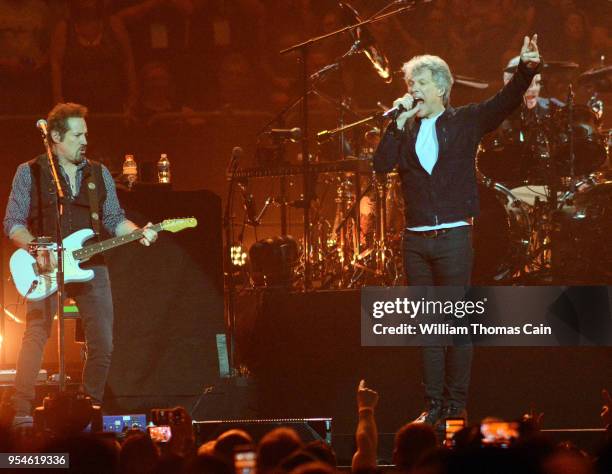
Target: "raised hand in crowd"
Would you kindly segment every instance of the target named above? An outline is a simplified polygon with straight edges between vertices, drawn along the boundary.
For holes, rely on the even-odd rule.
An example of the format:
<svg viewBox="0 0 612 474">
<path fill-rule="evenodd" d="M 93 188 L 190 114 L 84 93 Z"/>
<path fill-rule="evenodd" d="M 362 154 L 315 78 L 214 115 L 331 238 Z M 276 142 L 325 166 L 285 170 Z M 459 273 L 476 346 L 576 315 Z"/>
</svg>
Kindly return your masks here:
<svg viewBox="0 0 612 474">
<path fill-rule="evenodd" d="M 174 417 L 171 426 L 172 437 L 169 442 L 169 447 L 172 453 L 183 457 L 187 457 L 195 452 L 195 441 L 193 429 L 192 418 L 184 407 L 174 407 L 173 412 L 178 415 Z"/>
<path fill-rule="evenodd" d="M 377 448 L 378 434 L 374 411 L 378 402 L 379 396 L 377 392 L 367 387 L 365 380 L 361 379 L 357 389 L 357 403 L 359 420 L 356 432 L 356 441 L 357 449 L 352 460 L 352 471 L 355 472 L 371 471 L 376 469 L 377 461 Z"/>
<path fill-rule="evenodd" d="M 601 416 L 603 426 L 607 429 L 609 435 L 611 434 L 612 428 L 612 398 L 610 394 L 606 389 L 602 389 L 602 396 L 603 404 L 600 416 Z"/>
</svg>

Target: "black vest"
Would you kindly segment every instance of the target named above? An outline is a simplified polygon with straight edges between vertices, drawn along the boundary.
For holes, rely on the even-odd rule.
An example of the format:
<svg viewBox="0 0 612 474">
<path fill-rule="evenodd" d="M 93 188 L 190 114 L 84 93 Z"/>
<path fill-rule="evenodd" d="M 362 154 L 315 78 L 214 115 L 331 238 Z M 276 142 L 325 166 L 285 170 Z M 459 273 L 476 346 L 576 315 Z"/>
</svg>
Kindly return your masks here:
<svg viewBox="0 0 612 474">
<path fill-rule="evenodd" d="M 95 222 L 101 220 L 102 207 L 106 196 L 106 192 L 100 163 L 89 160 L 84 167 L 79 194 L 72 198 L 70 185 L 65 180 L 56 161 L 56 165 L 61 185 L 64 192 L 64 212 L 61 231 L 62 239 L 80 229 L 98 227 Z M 41 155 L 29 162 L 32 180 L 31 191 L 31 200 L 28 227 L 35 236 L 50 236 L 56 239 L 56 190 L 52 178 L 51 170 L 46 155 Z M 90 207 L 89 189 L 93 186 L 97 190 L 94 194 L 98 205 Z M 96 206 L 99 211 L 94 213 Z"/>
</svg>

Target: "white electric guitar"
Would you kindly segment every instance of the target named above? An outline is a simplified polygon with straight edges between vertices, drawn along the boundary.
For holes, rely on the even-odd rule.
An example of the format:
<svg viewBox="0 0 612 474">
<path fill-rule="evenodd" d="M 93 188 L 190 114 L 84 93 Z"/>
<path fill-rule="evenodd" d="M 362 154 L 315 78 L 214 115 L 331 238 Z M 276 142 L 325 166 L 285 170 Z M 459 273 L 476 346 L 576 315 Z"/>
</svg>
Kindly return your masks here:
<svg viewBox="0 0 612 474">
<path fill-rule="evenodd" d="M 95 235 L 93 229 L 82 229 L 70 235 L 63 240 L 64 252 L 64 279 L 65 283 L 90 281 L 95 276 L 92 269 L 81 269 L 79 264 L 102 252 L 139 239 L 143 237 L 143 231 L 139 229 L 127 235 L 112 238 L 89 245 L 83 246 L 86 241 Z M 57 268 L 48 273 L 39 273 L 36 258 L 22 248 L 13 253 L 10 260 L 10 271 L 17 290 L 26 300 L 35 301 L 42 300 L 57 291 Z M 197 220 L 193 218 L 179 218 L 177 219 L 168 219 L 151 227 L 157 232 L 163 231 L 178 232 L 184 229 L 197 226 Z M 56 245 L 51 247 L 51 251 L 56 252 Z"/>
</svg>

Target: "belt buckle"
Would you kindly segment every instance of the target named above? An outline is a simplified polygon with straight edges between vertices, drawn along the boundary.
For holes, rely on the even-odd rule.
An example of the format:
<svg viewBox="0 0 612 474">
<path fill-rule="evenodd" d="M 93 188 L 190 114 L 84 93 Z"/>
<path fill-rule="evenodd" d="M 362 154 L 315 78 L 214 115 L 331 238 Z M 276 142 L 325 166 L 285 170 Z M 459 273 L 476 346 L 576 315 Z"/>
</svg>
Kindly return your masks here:
<svg viewBox="0 0 612 474">
<path fill-rule="evenodd" d="M 445 228 L 441 228 L 443 229 L 434 229 L 429 232 L 433 232 L 432 233 L 430 237 L 432 238 L 436 238 L 447 233 L 449 229 Z"/>
</svg>

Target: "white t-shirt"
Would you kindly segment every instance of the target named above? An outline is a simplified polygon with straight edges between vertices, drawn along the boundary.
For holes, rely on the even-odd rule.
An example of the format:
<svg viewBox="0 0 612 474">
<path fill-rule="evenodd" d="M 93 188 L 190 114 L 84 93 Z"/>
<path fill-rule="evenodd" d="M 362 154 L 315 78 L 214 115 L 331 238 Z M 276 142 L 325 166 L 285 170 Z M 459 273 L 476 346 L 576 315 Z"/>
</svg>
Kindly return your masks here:
<svg viewBox="0 0 612 474">
<path fill-rule="evenodd" d="M 439 147 L 436 130 L 436 121 L 442 115 L 443 111 L 433 117 L 421 119 L 421 123 L 415 146 L 418 159 L 422 167 L 431 175 L 434 167 L 438 159 Z M 426 231 L 457 227 L 470 224 L 466 221 L 454 221 L 456 222 L 443 223 L 432 226 L 427 226 L 409 227 L 408 229 L 414 231 Z"/>
</svg>

